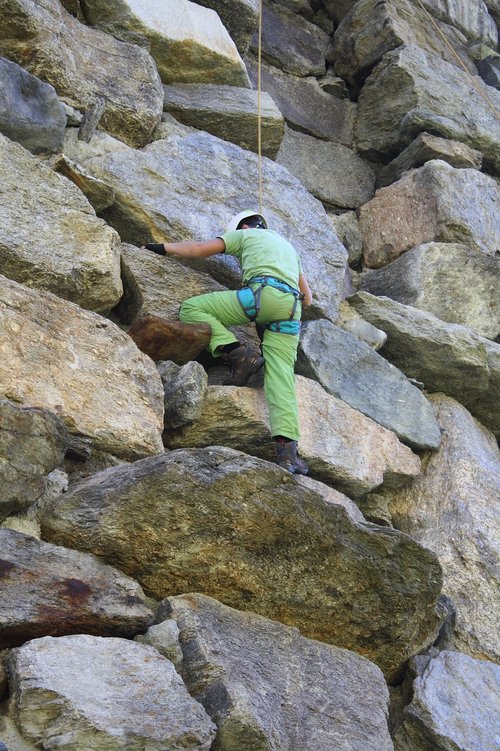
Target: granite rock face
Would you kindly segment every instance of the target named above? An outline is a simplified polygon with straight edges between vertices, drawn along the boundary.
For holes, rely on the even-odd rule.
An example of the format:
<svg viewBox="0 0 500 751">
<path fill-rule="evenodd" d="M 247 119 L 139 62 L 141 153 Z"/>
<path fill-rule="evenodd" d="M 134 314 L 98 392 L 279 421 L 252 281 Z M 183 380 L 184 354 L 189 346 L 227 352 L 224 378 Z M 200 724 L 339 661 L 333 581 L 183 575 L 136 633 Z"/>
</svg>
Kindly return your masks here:
<svg viewBox="0 0 500 751">
<path fill-rule="evenodd" d="M 124 458 L 136 458 L 162 452 L 161 434 L 163 419 L 163 391 L 160 378 L 152 361 L 140 352 L 130 338 L 114 324 L 97 314 L 86 311 L 51 294 L 32 290 L 0 276 L 0 350 L 4 354 L 0 360 L 0 396 L 20 404 L 55 411 L 62 419 L 70 432 L 89 437 L 97 448 Z"/>
<path fill-rule="evenodd" d="M 182 450 L 105 471 L 81 482 L 56 503 L 44 507 L 41 530 L 45 540 L 92 552 L 137 579 L 148 593 L 160 598 L 192 591 L 207 594 L 236 609 L 248 610 L 299 628 L 305 636 L 352 649 L 375 661 L 392 679 L 405 659 L 433 641 L 439 620 L 434 607 L 441 588 L 441 573 L 434 554 L 415 544 L 411 538 L 393 530 L 355 522 L 342 506 L 325 502 L 319 495 L 301 486 L 290 474 L 269 463 L 220 446 L 199 450 Z M 124 531 L 134 529 L 131 536 Z"/>
<path fill-rule="evenodd" d="M 12 687 L 10 714 L 27 739 L 38 746 L 50 749 L 60 748 L 103 749 L 110 751 L 141 751 L 147 747 L 165 751 L 209 751 L 215 734 L 215 727 L 201 705 L 191 698 L 172 664 L 151 647 L 123 639 L 80 635 L 36 639 L 13 651 L 9 662 Z"/>
<path fill-rule="evenodd" d="M 22 284 L 52 292 L 85 308 L 107 313 L 118 301 L 123 293 L 120 272 L 119 239 L 117 233 L 96 217 L 95 212 L 78 188 L 34 157 L 18 144 L 0 135 L 0 166 L 3 189 L 0 195 L 0 259 L 2 274 Z M 34 236 L 33 219 L 36 215 L 36 228 Z"/>
<path fill-rule="evenodd" d="M 466 655 L 451 651 L 444 651 L 429 663 L 422 676 L 417 677 L 413 684 L 414 700 L 404 709 L 404 720 L 395 737 L 395 751 L 433 751 L 438 748 L 444 751 L 454 751 L 459 748 L 465 751 L 483 751 L 498 748 L 498 716 L 500 712 L 500 666 L 481 660 L 475 660 Z"/>
<path fill-rule="evenodd" d="M 415 46 L 406 46 L 388 53 L 367 80 L 359 97 L 356 130 L 356 140 L 360 152 L 373 159 L 393 157 L 412 142 L 420 132 L 428 131 L 435 135 L 465 143 L 483 154 L 485 166 L 495 174 L 500 174 L 500 123 L 494 111 L 500 110 L 500 93 L 489 87 L 478 77 L 474 78 L 474 87 L 464 71 Z M 485 97 L 491 100 L 492 108 Z"/>
<path fill-rule="evenodd" d="M 0 57 L 0 132 L 12 140 L 16 141 L 33 153 L 52 152 L 61 150 L 66 124 L 66 113 L 52 86 L 33 76 L 15 63 Z"/>
<path fill-rule="evenodd" d="M 421 392 L 406 379 L 404 375 L 366 344 L 327 320 L 307 322 L 302 333 L 298 350 L 297 372 L 307 377 L 317 379 L 327 392 L 340 399 L 397 435 L 400 440 L 417 449 L 438 448 L 441 438 L 432 408 Z"/>
<path fill-rule="evenodd" d="M 81 0 L 87 21 L 93 25 L 121 40 L 147 47 L 155 62 L 163 82 L 228 84 L 238 86 L 249 85 L 248 76 L 243 62 L 232 40 L 216 12 L 188 0 L 162 0 L 161 9 L 154 0 L 121 0 L 111 3 L 101 0 Z"/>
<path fill-rule="evenodd" d="M 494 179 L 474 169 L 456 169 L 444 162 L 438 160 L 427 163 L 422 167 L 407 174 L 391 186 L 379 189 L 373 198 L 360 209 L 360 227 L 363 235 L 364 257 L 366 265 L 372 268 L 384 266 L 411 248 L 427 242 L 456 243 L 464 244 L 476 251 L 494 256 L 500 247 L 500 187 Z"/>
<path fill-rule="evenodd" d="M 149 139 L 161 116 L 163 97 L 161 82 L 153 60 L 147 51 L 136 45 L 126 44 L 81 23 L 67 12 L 57 0 L 45 0 L 36 4 L 29 0 L 2 0 L 0 7 L 0 54 L 14 61 L 34 75 L 51 84 L 59 96 L 72 106 L 84 111 L 94 104 L 97 97 L 105 98 L 106 105 L 100 124 L 105 130 L 135 147 L 143 146 Z"/>
<path fill-rule="evenodd" d="M 444 321 L 468 326 L 482 336 L 494 339 L 500 334 L 500 258 L 487 256 L 483 253 L 476 252 L 464 245 L 449 243 L 427 243 L 414 248 L 383 268 L 367 272 L 362 278 L 361 289 L 375 295 L 389 297 L 399 302 L 431 313 Z"/>
<path fill-rule="evenodd" d="M 75 633 L 88 633 L 100 636 L 117 636 L 130 637 L 141 631 L 145 631 L 153 622 L 154 614 L 146 605 L 143 591 L 137 583 L 114 568 L 104 564 L 93 556 L 45 543 L 10 529 L 0 529 L 0 552 L 2 572 L 0 638 L 0 648 L 17 646 L 31 639 L 43 636 L 58 636 Z"/>
<path fill-rule="evenodd" d="M 40 497 L 46 488 L 47 475 L 62 463 L 68 443 L 68 438 L 64 424 L 58 416 L 46 410 L 20 407 L 7 400 L 0 400 L 0 521 L 11 513 L 24 510 Z"/>
<path fill-rule="evenodd" d="M 250 613 L 238 612 L 206 596 L 194 594 L 171 598 L 160 605 L 160 611 L 167 610 L 178 625 L 184 658 L 182 674 L 192 695 L 201 702 L 217 726 L 216 747 L 222 749 L 287 749 L 291 751 L 324 751 L 327 747 L 341 751 L 392 751 L 393 747 L 388 731 L 386 718 L 388 694 L 383 676 L 375 666 L 354 653 L 304 638 L 297 630 Z M 245 688 L 243 692 L 240 678 L 245 675 Z"/>
<path fill-rule="evenodd" d="M 435 17 L 453 25 L 460 30 L 472 41 L 479 40 L 491 46 L 496 46 L 498 39 L 498 31 L 495 27 L 494 19 L 488 13 L 489 8 L 494 5 L 495 0 L 457 0 L 422 0 L 425 7 Z"/>
</svg>

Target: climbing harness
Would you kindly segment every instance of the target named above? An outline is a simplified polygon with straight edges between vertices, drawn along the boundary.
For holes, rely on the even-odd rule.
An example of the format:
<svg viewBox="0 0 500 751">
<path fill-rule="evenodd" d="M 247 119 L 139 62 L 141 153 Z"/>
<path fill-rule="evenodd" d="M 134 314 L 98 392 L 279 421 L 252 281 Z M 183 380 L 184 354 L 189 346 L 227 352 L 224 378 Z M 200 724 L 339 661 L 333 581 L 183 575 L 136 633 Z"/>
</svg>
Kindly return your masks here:
<svg viewBox="0 0 500 751">
<path fill-rule="evenodd" d="M 258 276 L 250 279 L 242 289 L 238 290 L 237 295 L 238 300 L 243 310 L 251 322 L 255 321 L 259 313 L 261 305 L 261 295 L 262 291 L 265 286 L 270 286 L 284 293 L 294 295 L 294 301 L 289 319 L 272 321 L 264 325 L 264 327 L 276 333 L 296 335 L 300 333 L 300 320 L 293 320 L 295 315 L 298 301 L 302 301 L 305 297 L 301 292 L 282 280 L 273 277 L 265 276 Z M 254 290 L 250 285 L 258 285 Z"/>
</svg>

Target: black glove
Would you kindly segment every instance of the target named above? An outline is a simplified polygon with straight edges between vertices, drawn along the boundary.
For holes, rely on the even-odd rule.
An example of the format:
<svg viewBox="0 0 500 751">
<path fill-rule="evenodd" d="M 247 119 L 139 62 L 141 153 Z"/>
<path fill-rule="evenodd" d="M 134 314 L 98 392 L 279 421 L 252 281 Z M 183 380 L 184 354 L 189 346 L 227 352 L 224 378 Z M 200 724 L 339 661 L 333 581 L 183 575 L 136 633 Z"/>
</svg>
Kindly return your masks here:
<svg viewBox="0 0 500 751">
<path fill-rule="evenodd" d="M 148 243 L 144 245 L 145 249 L 149 250 L 159 255 L 164 256 L 166 255 L 166 252 L 164 248 L 164 244 L 162 243 Z"/>
</svg>

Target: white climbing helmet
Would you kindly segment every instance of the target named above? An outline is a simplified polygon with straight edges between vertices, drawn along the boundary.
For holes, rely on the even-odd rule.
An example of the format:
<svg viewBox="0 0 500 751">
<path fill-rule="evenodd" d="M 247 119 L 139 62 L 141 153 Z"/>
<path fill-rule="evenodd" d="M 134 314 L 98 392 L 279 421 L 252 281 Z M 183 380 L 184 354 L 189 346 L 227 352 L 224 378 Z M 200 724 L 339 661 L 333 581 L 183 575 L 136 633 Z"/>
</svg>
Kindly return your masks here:
<svg viewBox="0 0 500 751">
<path fill-rule="evenodd" d="M 228 232 L 236 230 L 241 221 L 249 217 L 258 216 L 262 218 L 265 230 L 268 229 L 268 225 L 267 221 L 264 216 L 257 211 L 247 209 L 234 216 L 230 221 L 225 231 Z"/>
</svg>

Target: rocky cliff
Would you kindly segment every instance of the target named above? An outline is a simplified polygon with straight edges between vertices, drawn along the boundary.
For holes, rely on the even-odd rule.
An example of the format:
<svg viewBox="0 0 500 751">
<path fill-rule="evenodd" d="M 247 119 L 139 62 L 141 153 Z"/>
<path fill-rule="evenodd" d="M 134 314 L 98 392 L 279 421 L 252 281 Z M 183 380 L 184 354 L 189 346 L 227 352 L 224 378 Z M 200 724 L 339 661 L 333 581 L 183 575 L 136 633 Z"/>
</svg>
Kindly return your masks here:
<svg viewBox="0 0 500 751">
<path fill-rule="evenodd" d="M 307 478 L 294 477 L 273 464 L 266 404 L 258 376 L 245 388 L 225 386 L 218 362 L 206 356 L 207 329 L 177 323 L 179 303 L 194 294 L 239 287 L 239 268 L 223 257 L 183 262 L 142 251 L 143 243 L 213 238 L 240 209 L 258 205 L 257 111 L 259 0 L 0 0 L 0 701 L 0 749 L 11 751 L 452 751 L 498 751 L 500 702 L 500 452 L 500 107 L 499 0 L 262 0 L 262 206 L 271 226 L 293 242 L 314 295 L 301 332 L 296 378 Z M 251 326 L 237 330 L 244 341 L 257 341 Z"/>
</svg>

